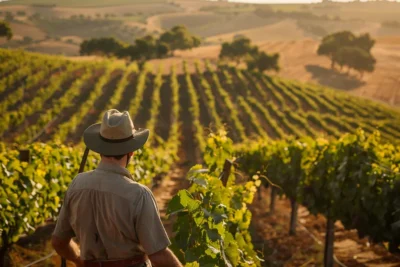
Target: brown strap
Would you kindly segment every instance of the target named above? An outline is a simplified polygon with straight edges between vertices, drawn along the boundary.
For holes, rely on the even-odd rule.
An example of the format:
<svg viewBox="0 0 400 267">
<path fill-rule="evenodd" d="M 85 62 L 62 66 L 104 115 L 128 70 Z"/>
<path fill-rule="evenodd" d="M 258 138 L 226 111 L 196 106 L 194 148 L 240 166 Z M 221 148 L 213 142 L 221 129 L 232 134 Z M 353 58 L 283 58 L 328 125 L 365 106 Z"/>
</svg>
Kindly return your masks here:
<svg viewBox="0 0 400 267">
<path fill-rule="evenodd" d="M 146 257 L 143 255 L 139 256 L 138 256 L 128 259 L 119 260 L 111 261 L 97 261 L 95 260 L 85 261 L 85 267 L 133 267 L 138 266 L 136 267 L 142 266 L 146 266 L 144 265 L 140 265 L 146 263 Z"/>
</svg>

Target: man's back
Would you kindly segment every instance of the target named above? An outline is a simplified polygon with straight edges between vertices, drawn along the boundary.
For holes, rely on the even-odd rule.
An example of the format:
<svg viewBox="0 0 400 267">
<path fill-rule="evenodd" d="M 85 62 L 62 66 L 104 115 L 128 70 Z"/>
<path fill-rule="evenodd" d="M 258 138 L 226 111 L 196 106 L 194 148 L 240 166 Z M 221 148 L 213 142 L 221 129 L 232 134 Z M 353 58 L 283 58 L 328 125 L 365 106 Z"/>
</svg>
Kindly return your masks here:
<svg viewBox="0 0 400 267">
<path fill-rule="evenodd" d="M 138 266 L 149 265 L 144 263 L 144 253 L 148 256 L 151 263 L 157 266 L 174 267 L 183 266 L 169 248 L 170 242 L 161 221 L 155 199 L 149 189 L 132 181 L 132 177 L 126 168 L 135 151 L 141 149 L 148 140 L 150 133 L 149 129 L 136 129 L 127 111 L 121 112 L 115 109 L 109 109 L 104 115 L 101 123 L 97 123 L 90 126 L 84 131 L 83 140 L 88 149 L 100 154 L 101 162 L 96 170 L 78 175 L 71 184 L 66 194 L 52 238 L 52 244 L 59 255 L 75 263 L 76 267 L 107 266 Z M 80 243 L 80 248 L 72 239 L 75 235 Z"/>
<path fill-rule="evenodd" d="M 124 259 L 145 254 L 150 255 L 170 245 L 169 240 L 160 220 L 156 203 L 150 189 L 131 180 L 129 172 L 125 168 L 112 164 L 101 162 L 96 170 L 78 175 L 71 184 L 68 190 L 55 232 L 55 235 L 62 237 L 76 236 L 80 243 L 82 260 L 107 260 Z"/>
</svg>

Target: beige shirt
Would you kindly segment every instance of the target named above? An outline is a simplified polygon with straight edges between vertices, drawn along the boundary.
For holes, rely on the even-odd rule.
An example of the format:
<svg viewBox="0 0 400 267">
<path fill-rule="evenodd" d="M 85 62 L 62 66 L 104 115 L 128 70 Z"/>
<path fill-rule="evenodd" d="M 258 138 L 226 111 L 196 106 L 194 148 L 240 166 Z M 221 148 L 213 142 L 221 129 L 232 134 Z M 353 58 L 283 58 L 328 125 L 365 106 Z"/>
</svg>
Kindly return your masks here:
<svg viewBox="0 0 400 267">
<path fill-rule="evenodd" d="M 63 239 L 76 237 L 80 243 L 81 255 L 82 260 L 104 260 L 125 259 L 144 254 L 150 255 L 163 249 L 170 245 L 170 241 L 162 224 L 155 199 L 151 191 L 145 186 L 133 181 L 131 175 L 127 169 L 110 163 L 101 162 L 96 170 L 77 175 L 72 182 L 67 191 L 53 235 Z"/>
</svg>

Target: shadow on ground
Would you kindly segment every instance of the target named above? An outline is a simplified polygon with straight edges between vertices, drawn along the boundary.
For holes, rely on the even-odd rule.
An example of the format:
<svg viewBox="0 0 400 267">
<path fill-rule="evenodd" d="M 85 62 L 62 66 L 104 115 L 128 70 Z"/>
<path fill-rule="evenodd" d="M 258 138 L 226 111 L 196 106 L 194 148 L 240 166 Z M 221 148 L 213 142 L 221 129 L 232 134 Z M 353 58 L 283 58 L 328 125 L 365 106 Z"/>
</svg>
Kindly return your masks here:
<svg viewBox="0 0 400 267">
<path fill-rule="evenodd" d="M 305 65 L 305 69 L 312 74 L 312 78 L 318 81 L 319 84 L 330 87 L 343 90 L 350 90 L 355 89 L 361 86 L 365 85 L 365 81 L 360 80 L 358 77 L 355 77 L 346 73 L 342 73 L 331 69 L 326 68 L 316 65 Z"/>
</svg>

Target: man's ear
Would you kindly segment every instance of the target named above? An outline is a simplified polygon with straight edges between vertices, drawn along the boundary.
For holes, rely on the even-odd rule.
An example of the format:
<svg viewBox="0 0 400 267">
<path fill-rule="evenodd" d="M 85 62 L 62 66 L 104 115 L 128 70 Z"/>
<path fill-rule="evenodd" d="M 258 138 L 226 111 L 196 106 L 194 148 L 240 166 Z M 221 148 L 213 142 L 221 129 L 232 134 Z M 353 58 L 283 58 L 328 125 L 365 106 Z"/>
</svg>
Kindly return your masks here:
<svg viewBox="0 0 400 267">
<path fill-rule="evenodd" d="M 131 158 L 133 156 L 134 152 L 131 152 L 128 154 Z"/>
</svg>

